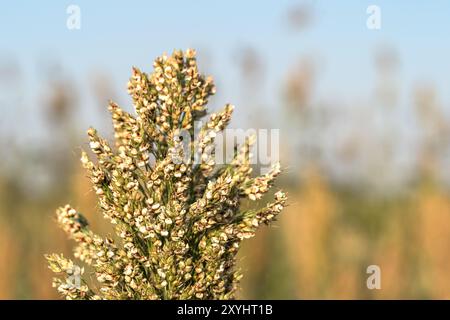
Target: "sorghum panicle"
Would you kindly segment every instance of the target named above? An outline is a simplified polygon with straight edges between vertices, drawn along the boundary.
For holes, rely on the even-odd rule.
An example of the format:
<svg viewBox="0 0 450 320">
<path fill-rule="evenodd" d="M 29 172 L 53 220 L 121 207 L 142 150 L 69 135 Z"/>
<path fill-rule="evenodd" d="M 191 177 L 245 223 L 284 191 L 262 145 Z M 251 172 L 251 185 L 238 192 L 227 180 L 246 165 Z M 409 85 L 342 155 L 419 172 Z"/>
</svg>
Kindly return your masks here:
<svg viewBox="0 0 450 320">
<path fill-rule="evenodd" d="M 91 128 L 88 132 L 90 146 L 98 161 L 92 162 L 86 153 L 82 153 L 81 162 L 88 172 L 99 201 L 99 206 L 105 217 L 112 223 L 117 234 L 117 238 L 102 238 L 91 231 L 85 218 L 68 205 L 57 210 L 57 220 L 62 228 L 77 244 L 74 256 L 94 269 L 97 282 L 90 289 L 83 279 L 77 286 L 73 282 L 75 264 L 70 260 L 55 254 L 46 256 L 53 271 L 67 277 L 54 279 L 54 286 L 68 299 L 229 299 L 234 297 L 241 274 L 235 268 L 235 258 L 241 241 L 254 235 L 257 228 L 274 220 L 286 203 L 286 195 L 280 191 L 275 194 L 275 201 L 258 210 L 241 211 L 240 204 L 242 199 L 258 200 L 270 187 L 274 179 L 281 171 L 278 163 L 269 173 L 261 177 L 253 178 L 250 162 L 250 148 L 255 139 L 251 136 L 236 152 L 232 161 L 224 166 L 216 166 L 213 156 L 205 151 L 213 145 L 216 134 L 225 129 L 230 120 L 234 107 L 227 104 L 223 111 L 211 114 L 198 135 L 194 137 L 194 122 L 205 117 L 207 100 L 215 91 L 213 80 L 198 73 L 194 50 L 176 51 L 170 56 L 163 55 L 155 60 L 153 73 L 146 74 L 134 67 L 128 87 L 136 112 L 135 116 L 124 111 L 112 101 L 108 107 L 112 115 L 115 136 L 115 147 L 111 146 Z M 184 130 L 192 136 L 189 149 L 199 152 L 201 162 L 196 162 L 193 155 L 185 159 L 176 137 Z M 78 274 L 82 276 L 84 269 L 78 268 Z M 175 161 L 181 157 L 185 161 Z"/>
</svg>

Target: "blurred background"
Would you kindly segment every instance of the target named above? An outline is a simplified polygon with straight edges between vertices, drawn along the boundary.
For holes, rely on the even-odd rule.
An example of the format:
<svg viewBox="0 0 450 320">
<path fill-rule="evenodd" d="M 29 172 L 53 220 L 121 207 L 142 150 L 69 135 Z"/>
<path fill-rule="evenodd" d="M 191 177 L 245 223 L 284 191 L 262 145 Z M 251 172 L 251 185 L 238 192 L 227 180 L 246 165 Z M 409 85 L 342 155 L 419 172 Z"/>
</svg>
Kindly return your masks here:
<svg viewBox="0 0 450 320">
<path fill-rule="evenodd" d="M 43 254 L 50 252 L 70 253 L 72 244 L 55 224 L 54 212 L 58 206 L 70 203 L 87 216 L 94 230 L 107 234 L 109 228 L 96 209 L 95 196 L 78 160 L 81 148 L 86 148 L 85 130 L 90 126 L 97 127 L 104 136 L 111 136 L 112 128 L 106 107 L 109 98 L 131 111 L 131 100 L 125 91 L 132 65 L 150 73 L 154 57 L 174 49 L 196 48 L 201 72 L 214 76 L 218 92 L 210 103 L 210 110 L 217 110 L 229 101 L 237 106 L 232 126 L 238 128 L 280 128 L 280 159 L 285 172 L 276 185 L 288 191 L 290 204 L 273 228 L 265 228 L 245 244 L 238 260 L 245 273 L 239 298 L 262 299 L 343 299 L 450 298 L 450 60 L 450 3 L 446 1 L 286 1 L 225 1 L 221 3 L 206 1 L 127 1 L 119 2 L 76 0 L 0 3 L 0 299 L 58 299 Z M 368 265 L 378 265 L 381 270 L 381 290 L 369 290 L 366 285 Z M 68 29 L 66 8 L 76 4 L 80 10 L 80 29 Z M 372 15 L 367 9 L 371 4 L 379 7 L 379 29 L 372 29 L 366 24 Z"/>
</svg>

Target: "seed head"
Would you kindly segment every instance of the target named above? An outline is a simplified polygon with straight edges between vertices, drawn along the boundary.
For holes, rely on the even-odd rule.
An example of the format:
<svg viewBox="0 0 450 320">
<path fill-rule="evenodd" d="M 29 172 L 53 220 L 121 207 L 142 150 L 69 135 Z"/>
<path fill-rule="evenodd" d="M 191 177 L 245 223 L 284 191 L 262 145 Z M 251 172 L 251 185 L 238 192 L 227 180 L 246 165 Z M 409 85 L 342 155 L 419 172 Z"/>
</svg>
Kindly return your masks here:
<svg viewBox="0 0 450 320">
<path fill-rule="evenodd" d="M 184 158 L 174 139 L 184 130 L 194 137 L 194 122 L 204 118 L 209 97 L 216 92 L 211 78 L 199 74 L 194 50 L 189 49 L 185 52 L 175 51 L 171 56 L 163 55 L 155 60 L 153 73 L 147 74 L 134 67 L 128 86 L 136 114 L 131 116 L 112 101 L 109 105 L 113 123 L 115 143 L 113 147 L 92 128 L 88 129 L 89 145 L 97 161 L 91 161 L 84 151 L 81 157 L 82 166 L 87 170 L 103 214 L 113 225 L 117 236 L 116 240 L 100 237 L 91 231 L 84 216 L 68 205 L 57 210 L 57 222 L 76 244 L 74 255 L 94 270 L 98 284 L 91 290 L 84 281 L 73 287 L 71 279 L 75 266 L 72 261 L 58 255 L 46 255 L 50 269 L 67 279 L 55 278 L 54 284 L 59 292 L 69 299 L 230 299 L 234 297 L 241 275 L 235 266 L 237 252 L 242 240 L 253 237 L 259 226 L 273 222 L 286 204 L 286 195 L 280 191 L 275 194 L 275 200 L 260 209 L 241 210 L 241 202 L 247 198 L 254 201 L 259 200 L 273 185 L 274 180 L 280 172 L 280 165 L 276 164 L 269 173 L 261 177 L 251 177 L 250 148 L 255 138 L 250 136 L 240 148 L 231 162 L 220 169 L 209 152 L 218 133 L 225 129 L 230 121 L 234 106 L 227 104 L 222 111 L 211 114 L 187 149 L 199 153 L 200 164 L 193 161 L 194 154 Z"/>
</svg>

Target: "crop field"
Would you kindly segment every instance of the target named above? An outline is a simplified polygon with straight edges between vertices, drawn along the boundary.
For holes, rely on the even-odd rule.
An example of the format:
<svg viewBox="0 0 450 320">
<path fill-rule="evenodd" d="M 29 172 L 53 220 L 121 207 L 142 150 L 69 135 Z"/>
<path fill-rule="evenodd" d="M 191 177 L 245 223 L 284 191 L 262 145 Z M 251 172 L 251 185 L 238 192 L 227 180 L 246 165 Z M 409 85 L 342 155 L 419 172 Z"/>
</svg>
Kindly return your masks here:
<svg viewBox="0 0 450 320">
<path fill-rule="evenodd" d="M 177 1 L 173 3 L 129 1 L 118 4 L 80 0 L 70 4 L 45 1 L 21 5 L 3 4 L 0 14 L 0 155 L 0 299 L 145 299 L 450 299 L 450 111 L 448 41 L 450 3 L 411 1 L 334 2 L 318 1 L 237 2 Z"/>
</svg>

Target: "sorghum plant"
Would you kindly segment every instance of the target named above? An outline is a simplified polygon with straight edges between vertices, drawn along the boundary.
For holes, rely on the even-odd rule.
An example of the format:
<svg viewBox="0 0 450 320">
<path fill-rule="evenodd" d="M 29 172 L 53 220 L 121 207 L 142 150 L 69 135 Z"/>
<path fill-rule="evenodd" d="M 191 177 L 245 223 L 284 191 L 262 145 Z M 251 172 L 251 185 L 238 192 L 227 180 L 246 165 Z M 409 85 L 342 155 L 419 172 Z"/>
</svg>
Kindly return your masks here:
<svg viewBox="0 0 450 320">
<path fill-rule="evenodd" d="M 212 80 L 198 73 L 194 50 L 175 51 L 172 56 L 163 56 L 155 60 L 153 74 L 146 74 L 134 68 L 128 87 L 137 115 L 128 114 L 111 101 L 109 108 L 112 115 L 115 137 L 114 148 L 92 128 L 88 130 L 90 147 L 98 160 L 93 163 L 83 151 L 81 161 L 88 172 L 99 201 L 99 207 L 105 217 L 113 224 L 117 237 L 102 238 L 91 231 L 86 220 L 81 214 L 68 205 L 57 210 L 57 221 L 62 228 L 77 244 L 73 255 L 94 269 L 97 284 L 90 284 L 82 279 L 75 283 L 85 270 L 61 255 L 46 255 L 51 270 L 64 277 L 54 279 L 54 287 L 68 299 L 229 299 L 234 297 L 241 274 L 235 267 L 236 254 L 242 240 L 253 236 L 258 226 L 272 222 L 285 206 L 286 196 L 280 191 L 275 194 L 275 200 L 262 208 L 253 210 L 240 210 L 240 204 L 245 197 L 255 201 L 268 191 L 274 179 L 280 172 L 278 163 L 265 176 L 257 177 L 251 176 L 250 149 L 254 139 L 248 137 L 228 164 L 217 166 L 211 152 L 205 152 L 214 142 L 216 135 L 226 127 L 230 120 L 233 109 L 233 105 L 226 105 L 223 111 L 211 114 L 196 137 L 193 123 L 205 117 L 208 98 L 216 91 Z M 192 139 L 189 143 L 189 157 L 180 147 L 180 131 L 188 132 Z M 195 161 L 195 154 L 200 154 L 200 161 Z"/>
</svg>

